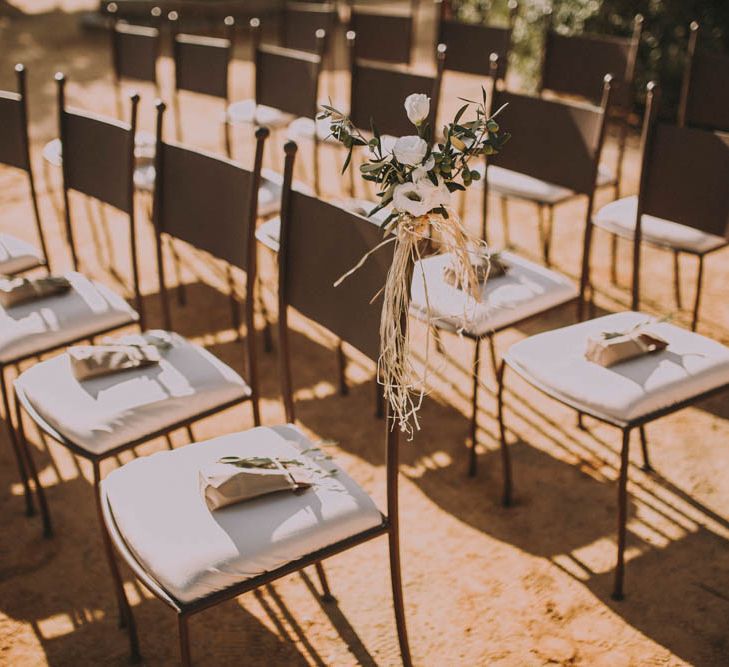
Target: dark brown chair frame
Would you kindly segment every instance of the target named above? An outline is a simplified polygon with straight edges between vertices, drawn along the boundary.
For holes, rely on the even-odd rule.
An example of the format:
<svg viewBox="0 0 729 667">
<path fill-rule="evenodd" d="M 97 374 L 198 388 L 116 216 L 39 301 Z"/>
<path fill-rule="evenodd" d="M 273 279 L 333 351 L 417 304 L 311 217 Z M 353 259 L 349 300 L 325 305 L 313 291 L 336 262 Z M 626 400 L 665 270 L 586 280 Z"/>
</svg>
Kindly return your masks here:
<svg viewBox="0 0 729 667">
<path fill-rule="evenodd" d="M 494 51 L 499 57 L 498 77 L 501 81 L 506 78 L 513 31 L 519 7 L 517 0 L 508 0 L 509 17 L 507 26 L 497 26 L 468 23 L 450 17 L 445 0 L 434 0 L 438 14 L 438 24 L 437 43 L 446 44 L 448 50 L 444 66 L 445 71 L 455 71 L 490 78 L 493 74 L 490 57 Z M 479 59 L 478 54 L 473 47 L 476 42 L 483 58 Z M 495 44 L 501 44 L 505 48 L 495 49 Z M 456 60 L 453 65 L 454 51 Z"/>
<path fill-rule="evenodd" d="M 101 462 L 162 436 L 166 437 L 170 450 L 172 446 L 169 434 L 184 427 L 193 442 L 192 424 L 205 418 L 251 401 L 255 426 L 260 424 L 258 404 L 258 379 L 255 348 L 255 332 L 253 310 L 253 289 L 256 267 L 254 237 L 255 224 L 249 223 L 247 231 L 247 262 L 248 276 L 246 292 L 247 358 L 251 395 L 205 410 L 185 419 L 100 454 L 89 452 L 59 432 L 38 413 L 20 387 L 15 386 L 16 414 L 19 445 L 30 468 L 41 508 L 45 538 L 52 537 L 53 531 L 49 509 L 25 435 L 22 418 L 23 409 L 43 433 L 68 449 L 71 453 L 92 463 L 94 492 L 100 526 L 117 598 L 121 628 L 128 625 L 133 659 L 138 661 L 139 655 L 133 616 L 123 590 L 122 581 L 114 559 L 112 544 L 105 529 L 99 487 L 101 480 Z M 171 325 L 171 314 L 167 298 L 163 264 L 162 234 L 166 232 L 162 221 L 164 216 L 160 206 L 164 176 L 164 147 L 161 138 L 164 103 L 157 102 L 157 173 L 162 176 L 156 180 L 155 204 L 156 244 L 161 303 L 165 325 Z M 249 210 L 245 213 L 249 221 L 255 219 L 258 191 L 265 139 L 268 135 L 268 129 L 258 128 L 256 135 L 255 162 L 248 199 Z M 235 310 L 238 304 L 231 295 L 232 304 Z M 237 169 L 243 169 L 233 163 L 226 163 Z M 190 149 L 182 149 L 194 154 L 201 154 Z M 234 324 L 238 324 L 234 315 Z"/>
<path fill-rule="evenodd" d="M 519 95 L 523 100 L 532 100 L 538 105 L 555 105 L 559 113 L 569 112 L 573 110 L 591 113 L 597 132 L 595 144 L 592 148 L 594 153 L 590 172 L 585 174 L 581 195 L 587 198 L 580 283 L 578 296 L 572 300 L 492 330 L 482 335 L 476 335 L 465 331 L 460 334 L 475 342 L 473 366 L 473 379 L 470 424 L 469 429 L 470 444 L 468 472 L 469 476 L 475 476 L 477 471 L 477 461 L 478 399 L 480 383 L 479 376 L 481 364 L 481 342 L 488 339 L 492 369 L 497 383 L 497 394 L 501 411 L 501 399 L 503 391 L 503 364 L 499 364 L 495 343 L 495 336 L 502 331 L 520 326 L 528 321 L 534 320 L 553 310 L 566 308 L 574 304 L 578 320 L 583 320 L 586 302 L 592 307 L 592 289 L 589 272 L 592 237 L 591 219 L 593 211 L 599 160 L 607 122 L 607 115 L 612 91 L 611 86 L 612 78 L 607 74 L 604 81 L 602 102 L 600 106 L 577 105 L 573 103 L 546 100 Z M 512 476 L 508 449 L 503 438 L 501 448 L 503 471 L 503 504 L 508 506 L 511 502 Z M 490 96 L 489 114 L 493 107 L 502 104 L 497 93 Z M 435 327 L 434 332 L 435 341 L 439 351 L 443 351 L 439 328 Z M 488 197 L 487 173 L 489 168 L 487 161 L 484 183 L 484 202 Z M 504 127 L 508 127 L 508 111 L 503 118 Z M 503 92 L 504 96 L 514 98 L 518 95 Z"/>
<path fill-rule="evenodd" d="M 350 6 L 350 12 L 347 30 L 357 33 L 361 36 L 355 45 L 355 58 L 362 60 L 368 60 L 408 66 L 412 64 L 412 57 L 415 44 L 415 24 L 418 4 L 417 0 L 411 0 L 409 10 L 397 12 L 370 7 L 358 6 L 352 2 Z M 376 25 L 378 29 L 376 35 L 370 32 Z"/>
<path fill-rule="evenodd" d="M 330 53 L 331 39 L 336 33 L 339 21 L 339 16 L 335 2 L 311 2 L 285 1 L 280 11 L 279 20 L 279 42 L 284 48 L 311 53 L 324 57 Z M 326 37 L 323 45 L 316 34 L 319 30 L 324 30 Z M 316 36 L 312 40 L 311 35 Z M 301 19 L 305 19 L 305 24 Z"/>
<path fill-rule="evenodd" d="M 310 101 L 309 107 L 303 115 L 298 111 L 293 114 L 308 118 L 315 122 L 319 109 L 318 99 L 320 84 L 320 80 L 328 39 L 326 30 L 322 28 L 316 29 L 314 36 L 316 47 L 314 52 L 298 49 L 261 44 L 261 22 L 257 19 L 252 19 L 250 24 L 253 48 L 254 72 L 254 100 L 256 105 L 261 104 L 279 109 L 284 112 L 290 113 L 289 108 L 268 104 L 264 96 L 265 63 L 268 58 L 288 59 L 290 63 L 298 65 L 305 63 L 314 67 L 314 94 Z M 320 178 L 320 159 L 319 152 L 321 141 L 316 130 L 313 136 L 313 181 L 315 193 L 319 196 L 321 187 Z"/>
<path fill-rule="evenodd" d="M 650 463 L 645 427 L 649 423 L 729 389 L 729 383 L 670 406 L 629 421 L 624 421 L 595 410 L 590 410 L 564 398 L 520 368 L 510 357 L 507 350 L 500 368 L 500 387 L 498 397 L 498 416 L 502 451 L 507 448 L 503 396 L 504 374 L 507 365 L 524 380 L 550 398 L 577 411 L 580 418 L 585 414 L 599 421 L 620 429 L 622 434 L 618 491 L 617 559 L 612 596 L 616 601 L 624 598 L 624 581 L 627 514 L 627 485 L 629 461 L 630 435 L 633 429 L 639 428 L 643 459 L 643 469 L 648 472 L 653 470 Z M 639 310 L 640 245 L 641 241 L 640 222 L 642 214 L 646 211 L 646 190 L 650 173 L 647 166 L 651 151 L 650 146 L 656 135 L 657 92 L 655 84 L 649 83 L 648 88 L 647 103 L 641 141 L 642 153 L 641 193 L 639 197 L 635 236 L 633 242 L 633 269 L 632 310 Z M 729 135 L 724 140 L 729 146 Z"/>
<path fill-rule="evenodd" d="M 0 97 L 3 107 L 7 107 L 7 118 L 2 122 L 3 130 L 8 133 L 7 142 L 0 152 L 0 163 L 26 172 L 36 228 L 41 251 L 45 261 L 25 270 L 31 270 L 44 265 L 50 273 L 50 261 L 38 204 L 37 193 L 30 155 L 30 149 L 28 125 L 26 70 L 24 64 L 16 64 L 14 69 L 17 83 L 17 92 L 0 91 Z M 10 133 L 17 133 L 15 137 L 10 138 Z"/>
<path fill-rule="evenodd" d="M 118 114 L 121 118 L 123 113 L 121 84 L 123 80 L 141 81 L 153 84 L 156 94 L 160 96 L 160 88 L 157 68 L 160 52 L 161 39 L 158 27 L 129 24 L 118 16 L 118 8 L 116 3 L 111 3 L 105 7 L 112 20 L 110 32 L 113 75 L 117 96 Z M 158 20 L 161 14 L 159 7 L 155 7 L 149 12 L 153 21 Z M 142 56 L 138 47 L 143 44 L 149 47 L 149 51 Z M 136 43 L 136 48 L 132 48 L 132 43 Z"/>
<path fill-rule="evenodd" d="M 6 384 L 5 369 L 10 366 L 18 366 L 23 362 L 66 347 L 87 339 L 113 332 L 137 323 L 130 319 L 130 321 L 110 328 L 101 329 L 89 335 L 66 341 L 62 344 L 36 350 L 0 364 L 0 390 L 9 428 L 11 445 L 14 449 L 24 489 L 26 504 L 26 513 L 31 517 L 35 512 L 29 481 L 29 476 L 33 478 L 45 524 L 47 513 L 47 506 L 44 493 L 39 483 L 36 469 L 25 443 L 20 416 L 20 405 L 16 394 L 16 424 L 14 429 L 12 424 L 8 389 Z M 139 326 L 143 328 L 144 314 L 138 284 L 137 253 L 135 230 L 133 177 L 134 159 L 134 138 L 139 98 L 136 94 L 131 96 L 131 120 L 129 124 L 101 119 L 77 112 L 67 111 L 65 103 L 65 77 L 60 73 L 55 76 L 58 91 L 59 127 L 62 144 L 67 144 L 66 118 L 70 115 L 88 122 L 103 123 L 117 127 L 129 134 L 127 161 L 129 187 L 125 189 L 124 202 L 117 201 L 111 204 L 128 214 L 130 235 L 130 252 L 134 284 L 136 309 L 139 316 Z M 78 261 L 72 228 L 68 192 L 73 183 L 69 178 L 67 161 L 65 159 L 63 169 L 63 188 L 65 211 L 65 229 L 73 260 L 74 271 L 78 269 Z M 92 178 L 106 176 L 106 172 L 89 170 L 88 176 Z M 101 199 L 98 193 L 84 192 L 89 196 Z"/>
<path fill-rule="evenodd" d="M 618 124 L 618 153 L 614 180 L 603 184 L 600 187 L 613 187 L 615 200 L 620 197 L 623 167 L 630 113 L 632 109 L 633 91 L 637 58 L 643 27 L 643 18 L 639 13 L 634 20 L 632 37 L 626 38 L 589 34 L 566 36 L 554 32 L 552 24 L 552 13 L 549 9 L 544 16 L 545 46 L 543 50 L 540 69 L 541 73 L 539 88 L 540 94 L 548 91 L 559 94 L 576 95 L 584 97 L 594 103 L 599 97 L 599 80 L 605 74 L 611 74 L 616 82 L 616 91 L 611 112 Z M 627 50 L 626 64 L 624 72 L 600 72 L 594 83 L 594 93 L 590 94 L 585 90 L 569 89 L 558 84 L 550 85 L 548 74 L 550 59 L 553 51 L 550 47 L 554 39 L 568 40 L 574 44 L 579 44 L 595 57 L 595 49 L 606 51 L 617 47 Z M 611 248 L 611 278 L 613 283 L 617 283 L 617 237 L 613 236 Z M 548 238 L 553 224 L 554 205 L 546 205 Z M 544 250 L 545 262 L 549 264 L 549 240 Z M 544 207 L 540 206 L 540 223 L 544 216 Z M 609 59 L 609 54 L 601 53 L 602 57 Z"/>
<path fill-rule="evenodd" d="M 104 523 L 118 554 L 148 590 L 177 613 L 181 658 L 181 664 L 185 667 L 191 664 L 188 620 L 191 616 L 312 565 L 316 567 L 323 591 L 322 599 L 333 600 L 321 562 L 325 559 L 379 536 L 387 534 L 389 539 L 391 576 L 397 628 L 403 663 L 407 666 L 412 664 L 408 643 L 404 612 L 400 566 L 398 496 L 399 435 L 397 429 L 391 428 L 389 418 L 386 433 L 387 500 L 388 516 L 382 515 L 382 524 L 275 569 L 191 602 L 179 601 L 148 573 L 127 546 L 115 523 L 111 508 L 108 503 L 101 500 Z M 291 221 L 289 217 L 290 199 L 292 195 L 292 182 L 296 144 L 288 141 L 285 148 L 286 154 L 282 208 L 282 227 L 279 269 L 279 329 L 281 345 L 281 382 L 287 422 L 295 422 L 295 417 L 288 333 L 287 313 L 290 305 L 288 291 L 289 254 L 292 250 L 289 245 L 289 232 Z M 124 597 L 129 620 L 129 630 L 133 656 L 139 657 L 136 630 L 130 608 Z M 125 596 L 118 573 L 120 595 Z M 316 313 L 305 313 L 308 317 L 316 319 Z M 118 572 L 115 560 L 112 555 L 113 568 Z M 358 219 L 358 224 L 369 224 Z"/>
<path fill-rule="evenodd" d="M 172 11 L 167 15 L 172 37 L 172 49 L 175 66 L 175 83 L 173 99 L 177 140 L 182 142 L 182 122 L 179 95 L 180 91 L 187 91 L 224 100 L 226 113 L 230 102 L 229 79 L 229 67 L 233 54 L 235 42 L 235 19 L 231 16 L 226 16 L 223 23 L 226 36 L 222 38 L 193 35 L 179 32 L 178 28 L 180 17 L 178 12 Z M 218 57 L 221 53 L 223 57 L 223 71 L 217 73 L 223 83 L 219 86 L 208 85 L 211 68 L 219 66 Z M 228 157 L 232 157 L 232 141 L 229 123 L 226 118 L 223 124 L 223 135 L 225 152 Z M 197 50 L 196 62 L 183 68 L 183 52 L 192 48 Z M 206 63 L 202 60 L 206 58 L 211 60 Z"/>
</svg>

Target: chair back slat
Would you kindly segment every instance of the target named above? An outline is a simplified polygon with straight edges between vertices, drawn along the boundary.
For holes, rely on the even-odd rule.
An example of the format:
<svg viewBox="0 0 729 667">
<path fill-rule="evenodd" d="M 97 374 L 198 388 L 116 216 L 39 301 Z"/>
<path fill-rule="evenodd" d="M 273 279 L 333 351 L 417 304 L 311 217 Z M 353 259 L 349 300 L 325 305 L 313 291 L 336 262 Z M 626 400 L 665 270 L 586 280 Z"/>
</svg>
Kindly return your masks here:
<svg viewBox="0 0 729 667">
<path fill-rule="evenodd" d="M 602 107 L 551 100 L 495 90 L 491 107 L 495 110 L 508 103 L 499 121 L 511 134 L 509 149 L 488 158 L 489 163 L 588 195 L 593 192 L 596 172 L 601 147 L 605 114 Z"/>
<path fill-rule="evenodd" d="M 497 53 L 499 57 L 497 73 L 497 78 L 503 79 L 506 75 L 512 32 L 510 27 L 498 27 L 464 23 L 456 20 L 444 20 L 440 22 L 438 42 L 446 44 L 447 48 L 444 69 L 454 71 L 483 76 L 491 76 L 489 58 L 491 53 Z"/>
<path fill-rule="evenodd" d="M 679 111 L 679 125 L 688 125 L 713 130 L 729 131 L 729 54 L 701 50 L 699 44 L 699 25 L 694 21 L 690 27 L 690 34 L 686 66 L 684 73 Z"/>
<path fill-rule="evenodd" d="M 312 53 L 319 53 L 320 46 L 316 37 L 316 31 L 322 29 L 329 35 L 334 34 L 338 19 L 337 7 L 332 3 L 292 2 L 286 4 L 282 12 L 281 21 L 281 44 L 287 48 Z"/>
<path fill-rule="evenodd" d="M 321 68 L 321 56 L 301 51 L 266 45 L 256 49 L 256 75 L 255 79 L 256 93 L 256 103 L 269 106 L 294 115 L 312 118 L 316 115 L 317 107 L 319 76 Z"/>
<path fill-rule="evenodd" d="M 122 78 L 157 83 L 157 62 L 160 46 L 160 36 L 157 28 L 116 23 L 113 32 L 113 63 L 117 80 Z"/>
<path fill-rule="evenodd" d="M 228 72 L 232 46 L 230 40 L 226 38 L 217 38 L 183 34 L 177 34 L 174 39 L 173 50 L 175 65 L 175 85 L 177 90 L 185 90 L 228 100 Z"/>
<path fill-rule="evenodd" d="M 631 104 L 635 59 L 642 24 L 640 19 L 636 19 L 636 28 L 632 37 L 628 38 L 585 34 L 566 36 L 551 30 L 546 31 L 542 71 L 541 89 L 563 94 L 579 96 L 598 104 L 601 98 L 603 77 L 607 74 L 613 75 L 613 104 L 621 108 L 629 108 Z"/>
<path fill-rule="evenodd" d="M 0 163 L 28 171 L 29 167 L 25 138 L 27 130 L 25 125 L 24 104 L 21 94 L 11 92 L 0 91 Z"/>
<path fill-rule="evenodd" d="M 357 36 L 355 44 L 355 57 L 359 58 L 391 63 L 410 64 L 411 60 L 413 25 L 413 16 L 408 13 L 397 13 L 368 10 L 352 9 L 349 29 L 355 32 Z"/>
<path fill-rule="evenodd" d="M 292 190 L 288 197 L 286 212 L 282 220 L 282 243 L 278 260 L 285 265 L 283 270 L 284 282 L 280 287 L 285 302 L 310 319 L 317 322 L 373 360 L 379 357 L 380 339 L 379 335 L 381 299 L 370 302 L 383 286 L 392 260 L 392 243 L 385 246 L 372 255 L 356 274 L 334 288 L 335 281 L 357 264 L 360 259 L 383 240 L 382 230 L 370 220 L 308 195 Z"/>
<path fill-rule="evenodd" d="M 412 134 L 414 129 L 403 108 L 404 99 L 412 93 L 422 93 L 431 97 L 431 108 L 430 123 L 432 127 L 437 115 L 440 81 L 440 74 L 435 77 L 413 73 L 404 67 L 382 64 L 354 59 L 352 67 L 350 117 L 356 127 L 365 130 L 370 130 L 371 119 L 375 121 L 379 132 L 397 137 Z"/>
<path fill-rule="evenodd" d="M 156 189 L 158 226 L 160 231 L 183 241 L 245 271 L 248 267 L 249 209 L 253 174 L 230 160 L 174 144 L 158 142 L 160 154 Z"/>
<path fill-rule="evenodd" d="M 644 176 L 640 193 L 640 207 L 642 213 L 666 219 L 709 233 L 729 239 L 729 133 L 690 128 L 685 128 L 659 123 L 653 127 L 644 159 Z"/>
<path fill-rule="evenodd" d="M 133 213 L 133 198 L 130 187 L 134 166 L 134 141 L 130 125 L 111 119 L 104 119 L 81 112 L 61 109 L 61 136 L 65 187 L 86 194 L 127 213 Z"/>
</svg>

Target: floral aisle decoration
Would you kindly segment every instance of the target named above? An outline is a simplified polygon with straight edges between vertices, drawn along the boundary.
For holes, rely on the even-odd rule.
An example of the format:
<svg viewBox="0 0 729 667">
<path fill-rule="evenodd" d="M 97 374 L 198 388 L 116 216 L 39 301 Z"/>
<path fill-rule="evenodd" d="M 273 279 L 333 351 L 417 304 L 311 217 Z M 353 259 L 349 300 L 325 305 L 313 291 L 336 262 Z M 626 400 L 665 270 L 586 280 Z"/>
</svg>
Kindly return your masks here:
<svg viewBox="0 0 729 667">
<path fill-rule="evenodd" d="M 478 301 L 483 283 L 488 274 L 488 253 L 485 242 L 471 235 L 450 206 L 452 193 L 465 190 L 482 176 L 473 166 L 473 159 L 498 153 L 510 136 L 498 126 L 496 119 L 501 110 L 488 116 L 485 91 L 482 87 L 482 101 L 466 100 L 451 122 L 444 127 L 441 140 L 433 142 L 428 121 L 430 114 L 430 98 L 422 94 L 410 94 L 404 102 L 405 112 L 418 133 L 397 138 L 388 150 L 383 147 L 383 140 L 373 120 L 370 138 L 365 137 L 342 112 L 331 106 L 323 105 L 318 118 L 330 121 L 330 134 L 348 150 L 342 173 L 350 167 L 356 147 L 368 147 L 368 155 L 359 168 L 362 178 L 376 185 L 379 201 L 368 216 L 384 209 L 390 212 L 381 224 L 385 234 L 384 240 L 334 284 L 338 284 L 357 271 L 371 253 L 390 243 L 395 243 L 394 256 L 383 291 L 383 305 L 380 329 L 382 345 L 378 366 L 378 382 L 383 385 L 385 398 L 390 403 L 391 413 L 401 429 L 411 436 L 419 427 L 417 414 L 424 394 L 423 382 L 418 382 L 410 357 L 408 333 L 404 324 L 409 310 L 411 281 L 416 261 L 436 252 L 449 252 L 452 257 L 451 269 L 456 286 Z M 486 261 L 486 276 L 476 270 L 479 261 Z"/>
</svg>

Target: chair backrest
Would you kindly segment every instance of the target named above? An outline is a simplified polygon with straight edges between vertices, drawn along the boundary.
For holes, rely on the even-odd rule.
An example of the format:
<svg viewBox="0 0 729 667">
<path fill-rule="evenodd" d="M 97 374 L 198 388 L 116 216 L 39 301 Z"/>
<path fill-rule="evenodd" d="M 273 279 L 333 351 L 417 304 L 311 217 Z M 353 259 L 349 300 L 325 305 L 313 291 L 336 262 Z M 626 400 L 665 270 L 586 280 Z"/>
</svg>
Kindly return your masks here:
<svg viewBox="0 0 729 667">
<path fill-rule="evenodd" d="M 132 25 L 118 18 L 118 4 L 113 2 L 106 5 L 106 10 L 111 16 L 112 23 L 111 36 L 112 61 L 115 83 L 125 78 L 157 84 L 157 63 L 160 52 L 160 31 L 155 27 L 136 25 Z M 156 23 L 161 15 L 160 7 L 154 7 L 150 13 L 151 20 Z"/>
<path fill-rule="evenodd" d="M 250 301 L 252 307 L 252 294 L 256 271 L 256 259 L 254 238 L 264 145 L 269 130 L 260 127 L 256 132 L 256 148 L 253 171 L 248 170 L 229 159 L 162 140 L 163 119 L 165 110 L 165 103 L 157 102 L 157 144 L 155 162 L 156 173 L 153 214 L 157 235 L 158 267 L 165 325 L 169 327 L 170 315 L 167 299 L 161 238 L 163 234 L 182 240 L 247 273 L 247 309 Z"/>
<path fill-rule="evenodd" d="M 315 53 L 268 45 L 260 45 L 260 23 L 255 20 L 251 22 L 254 37 L 255 91 L 256 104 L 266 105 L 297 116 L 312 118 L 317 114 L 319 81 L 326 38 L 324 29 L 317 29 L 314 36 L 317 45 Z"/>
<path fill-rule="evenodd" d="M 497 75 L 499 79 L 505 78 L 508 64 L 512 33 L 518 9 L 516 0 L 509 0 L 509 26 L 501 27 L 462 22 L 449 16 L 448 8 L 444 0 L 435 0 L 439 12 L 438 35 L 437 41 L 446 45 L 447 49 L 444 67 L 448 70 L 483 76 L 490 76 L 492 72 L 489 59 L 492 52 L 499 56 Z"/>
<path fill-rule="evenodd" d="M 58 90 L 59 132 L 62 148 L 63 195 L 67 238 L 72 252 L 74 268 L 79 268 L 71 220 L 69 191 L 76 191 L 101 201 L 127 214 L 129 222 L 130 248 L 136 302 L 140 317 L 143 317 L 138 267 L 134 198 L 135 140 L 139 97 L 136 93 L 131 96 L 131 110 L 129 123 L 90 114 L 85 112 L 67 110 L 65 99 L 65 76 L 59 72 L 55 76 Z"/>
<path fill-rule="evenodd" d="M 411 61 L 411 53 L 413 41 L 413 27 L 414 21 L 412 12 L 396 12 L 391 10 L 385 11 L 372 8 L 352 8 L 348 30 L 356 32 L 357 38 L 354 46 L 356 58 L 409 65 Z"/>
<path fill-rule="evenodd" d="M 600 103 L 604 74 L 611 74 L 613 78 L 612 104 L 625 110 L 632 107 L 635 66 L 642 32 L 643 20 L 639 14 L 635 17 L 633 34 L 629 38 L 589 34 L 565 36 L 552 29 L 550 11 L 545 16 L 546 27 L 542 63 L 540 89 L 562 94 L 580 96 L 593 103 Z"/>
<path fill-rule="evenodd" d="M 233 50 L 233 41 L 235 21 L 231 16 L 225 17 L 224 24 L 228 36 L 224 38 L 210 37 L 179 33 L 175 32 L 179 17 L 176 12 L 170 12 L 170 22 L 173 33 L 173 57 L 175 65 L 175 91 L 184 90 L 229 100 L 228 70 Z"/>
<path fill-rule="evenodd" d="M 708 129 L 729 131 L 729 54 L 705 51 L 700 48 L 699 39 L 699 23 L 691 22 L 687 59 L 684 72 L 679 110 L 679 125 L 700 127 Z"/>
<path fill-rule="evenodd" d="M 413 133 L 413 127 L 404 111 L 403 104 L 406 97 L 412 93 L 420 93 L 428 95 L 431 99 L 429 124 L 433 129 L 437 118 L 445 50 L 445 45 L 438 45 L 437 54 L 437 71 L 435 76 L 417 74 L 403 66 L 360 60 L 354 57 L 356 34 L 350 30 L 347 34 L 351 57 L 350 118 L 356 127 L 365 130 L 370 130 L 371 120 L 375 122 L 380 133 L 397 137 Z"/>
<path fill-rule="evenodd" d="M 31 199 L 33 207 L 37 231 L 43 254 L 48 263 L 48 256 L 46 243 L 41 221 L 32 167 L 30 157 L 30 147 L 28 130 L 26 88 L 26 71 L 24 65 L 18 63 L 15 67 L 17 86 L 17 92 L 0 91 L 0 163 L 25 171 L 28 175 Z"/>
<path fill-rule="evenodd" d="M 280 38 L 282 46 L 291 49 L 313 53 L 320 55 L 327 51 L 326 45 L 322 48 L 320 41 L 316 36 L 317 30 L 324 30 L 326 35 L 334 35 L 338 19 L 338 14 L 335 3 L 329 2 L 286 2 L 281 12 L 280 21 Z"/>
<path fill-rule="evenodd" d="M 603 83 L 601 106 L 555 100 L 497 90 L 495 85 L 490 104 L 493 113 L 505 104 L 509 105 L 498 121 L 512 134 L 508 150 L 488 158 L 488 164 L 498 166 L 590 196 L 594 193 L 600 154 L 604 138 L 607 105 L 610 99 L 611 79 L 607 74 Z"/>
<path fill-rule="evenodd" d="M 285 147 L 286 154 L 281 209 L 281 234 L 279 255 L 279 335 L 282 391 L 287 421 L 295 421 L 289 338 L 288 310 L 291 306 L 308 318 L 323 326 L 374 361 L 379 359 L 381 300 L 371 300 L 383 288 L 393 257 L 393 244 L 388 244 L 370 256 L 351 278 L 334 287 L 334 282 L 357 263 L 365 253 L 376 247 L 382 240 L 382 231 L 368 219 L 292 189 L 294 161 L 297 148 L 295 142 L 288 142 Z M 386 430 L 387 513 L 394 530 L 398 525 L 398 490 L 399 430 L 391 420 L 388 406 Z"/>
</svg>

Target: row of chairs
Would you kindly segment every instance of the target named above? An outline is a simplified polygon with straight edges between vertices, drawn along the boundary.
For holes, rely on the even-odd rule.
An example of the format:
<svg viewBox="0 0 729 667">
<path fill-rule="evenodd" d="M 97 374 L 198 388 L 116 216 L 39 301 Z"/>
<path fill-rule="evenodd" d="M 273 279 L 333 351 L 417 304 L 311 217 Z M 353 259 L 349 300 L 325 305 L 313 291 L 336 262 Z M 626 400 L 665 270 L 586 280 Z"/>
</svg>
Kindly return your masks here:
<svg viewBox="0 0 729 667">
<path fill-rule="evenodd" d="M 224 158 L 162 140 L 165 104 L 157 104 L 154 210 L 157 267 L 164 333 L 148 330 L 139 284 L 137 230 L 133 202 L 134 141 L 139 97 L 131 97 L 129 124 L 66 108 L 63 76 L 57 76 L 68 241 L 77 268 L 71 209 L 74 196 L 79 193 L 113 207 L 127 218 L 135 309 L 113 291 L 75 271 L 65 274 L 73 286 L 69 293 L 3 310 L 2 377 L 7 369 L 46 356 L 14 378 L 15 420 L 11 421 L 10 398 L 3 383 L 6 422 L 25 490 L 28 514 L 34 511 L 32 480 L 48 538 L 53 532 L 48 502 L 26 437 L 25 422 L 29 417 L 45 435 L 92 464 L 94 491 L 105 550 L 111 568 L 122 623 L 128 627 L 132 657 L 140 658 L 136 629 L 117 563 L 117 553 L 152 593 L 169 605 L 178 614 L 182 665 L 191 664 L 188 618 L 206 608 L 314 564 L 326 599 L 331 596 L 321 560 L 378 536 L 388 535 L 395 612 L 403 662 L 411 665 L 404 617 L 399 558 L 397 489 L 398 432 L 386 429 L 388 512 L 382 515 L 368 495 L 334 463 L 307 493 L 264 498 L 211 515 L 199 502 L 197 470 L 204 463 L 228 454 L 297 457 L 320 469 L 313 443 L 296 427 L 287 320 L 287 309 L 294 308 L 376 361 L 379 348 L 379 312 L 369 297 L 384 280 L 389 263 L 385 252 L 346 287 L 333 289 L 333 280 L 379 241 L 380 229 L 365 218 L 291 189 L 296 144 L 288 144 L 283 186 L 279 289 L 279 329 L 282 392 L 287 425 L 260 427 L 254 298 L 257 270 L 255 232 L 266 129 L 258 128 L 252 170 Z M 232 321 L 245 350 L 246 378 L 202 348 L 173 333 L 163 239 L 182 240 L 246 275 L 244 339 L 235 314 Z M 64 347 L 126 329 L 132 326 L 141 332 L 119 340 L 164 336 L 170 346 L 159 366 L 83 382 L 75 380 Z M 101 463 L 148 441 L 186 427 L 193 442 L 192 423 L 242 404 L 251 404 L 254 429 L 134 461 L 101 480 Z M 19 96 L 0 107 L 4 119 L 14 117 L 6 109 L 24 107 Z M 151 473 L 165 489 L 146 483 Z"/>
</svg>

